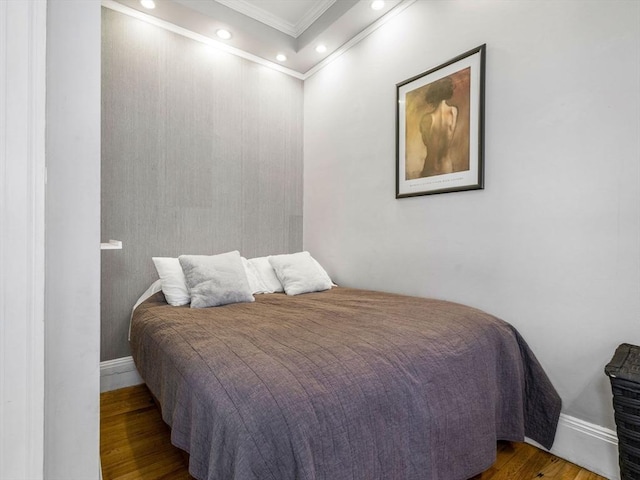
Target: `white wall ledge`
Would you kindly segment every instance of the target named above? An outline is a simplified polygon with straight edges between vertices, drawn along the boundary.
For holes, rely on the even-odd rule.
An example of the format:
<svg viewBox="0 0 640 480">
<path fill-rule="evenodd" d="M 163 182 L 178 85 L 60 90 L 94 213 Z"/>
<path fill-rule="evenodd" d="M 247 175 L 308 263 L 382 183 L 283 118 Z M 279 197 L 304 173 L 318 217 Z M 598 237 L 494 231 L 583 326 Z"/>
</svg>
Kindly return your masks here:
<svg viewBox="0 0 640 480">
<path fill-rule="evenodd" d="M 101 250 L 122 249 L 122 241 L 114 240 L 110 240 L 106 243 L 102 243 L 100 244 Z"/>
</svg>

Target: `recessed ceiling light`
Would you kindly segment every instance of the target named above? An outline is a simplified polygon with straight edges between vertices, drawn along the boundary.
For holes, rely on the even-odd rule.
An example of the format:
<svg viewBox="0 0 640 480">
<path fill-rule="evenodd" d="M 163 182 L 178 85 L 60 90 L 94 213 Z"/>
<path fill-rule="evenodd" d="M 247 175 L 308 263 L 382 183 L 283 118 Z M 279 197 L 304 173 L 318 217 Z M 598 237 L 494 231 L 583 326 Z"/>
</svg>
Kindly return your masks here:
<svg viewBox="0 0 640 480">
<path fill-rule="evenodd" d="M 327 47 L 323 44 L 319 44 L 315 49 L 317 53 L 323 53 L 327 51 Z"/>
<path fill-rule="evenodd" d="M 232 35 L 228 30 L 224 29 L 219 29 L 216 31 L 216 35 L 220 38 L 224 40 L 227 40 L 231 38 L 233 36 Z"/>
<path fill-rule="evenodd" d="M 371 8 L 374 10 L 379 10 L 383 8 L 385 4 L 384 0 L 375 0 L 371 2 Z"/>
<path fill-rule="evenodd" d="M 154 1 L 152 0 L 140 0 L 141 5 L 146 8 L 149 9 L 154 9 L 155 7 L 156 6 Z"/>
<path fill-rule="evenodd" d="M 281 62 L 283 62 L 287 60 L 287 58 L 285 54 L 279 53 L 278 55 L 277 53 L 276 59 Z"/>
</svg>

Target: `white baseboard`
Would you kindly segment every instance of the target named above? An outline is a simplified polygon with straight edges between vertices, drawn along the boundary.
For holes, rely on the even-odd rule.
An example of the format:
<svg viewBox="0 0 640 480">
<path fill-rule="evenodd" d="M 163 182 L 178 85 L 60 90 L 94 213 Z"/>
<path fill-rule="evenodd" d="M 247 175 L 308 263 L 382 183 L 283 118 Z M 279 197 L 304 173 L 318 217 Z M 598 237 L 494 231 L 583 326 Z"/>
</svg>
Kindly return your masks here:
<svg viewBox="0 0 640 480">
<path fill-rule="evenodd" d="M 620 479 L 618 463 L 618 439 L 615 431 L 566 415 L 561 413 L 553 447 L 551 453 L 609 479 L 616 480 Z M 543 448 L 533 440 L 526 438 L 527 443 Z"/>
<path fill-rule="evenodd" d="M 553 447 L 551 453 L 605 477 L 612 480 L 619 480 L 617 436 L 615 431 L 563 414 L 561 414 Z M 101 392 L 104 392 L 144 383 L 137 371 L 131 356 L 100 363 L 101 379 Z M 527 443 L 543 448 L 533 440 L 526 438 Z"/>
<path fill-rule="evenodd" d="M 105 361 L 100 363 L 100 391 L 104 392 L 144 383 L 137 370 L 131 356 Z"/>
</svg>

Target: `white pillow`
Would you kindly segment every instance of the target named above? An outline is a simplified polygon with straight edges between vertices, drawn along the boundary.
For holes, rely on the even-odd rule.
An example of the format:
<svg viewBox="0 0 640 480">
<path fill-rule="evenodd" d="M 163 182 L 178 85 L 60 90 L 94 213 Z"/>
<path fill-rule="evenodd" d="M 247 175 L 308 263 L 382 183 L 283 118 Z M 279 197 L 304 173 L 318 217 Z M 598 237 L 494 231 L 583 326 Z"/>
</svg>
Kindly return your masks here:
<svg viewBox="0 0 640 480">
<path fill-rule="evenodd" d="M 293 254 L 272 256 L 268 257 L 270 263 L 274 269 L 279 280 L 282 284 L 287 295 L 296 295 L 300 294 L 326 290 L 330 289 L 332 285 L 331 279 L 324 270 L 307 251 Z"/>
<path fill-rule="evenodd" d="M 257 258 L 253 258 L 248 260 L 249 263 L 254 266 L 262 281 L 266 289 L 266 293 L 284 292 L 283 285 L 282 285 L 269 261 L 268 257 L 259 257 Z"/>
<path fill-rule="evenodd" d="M 326 275 L 327 278 L 331 278 L 330 277 L 326 271 L 315 258 L 311 257 L 313 261 L 323 274 Z M 333 282 L 334 281 L 330 279 L 332 287 L 333 286 L 338 286 Z"/>
<path fill-rule="evenodd" d="M 251 302 L 255 301 L 250 288 L 240 255 L 237 250 L 223 254 L 209 256 L 203 255 L 181 255 L 178 259 L 182 268 L 191 297 L 191 308 L 200 308 L 245 302 Z"/>
<path fill-rule="evenodd" d="M 184 274 L 178 258 L 162 257 L 153 257 L 152 259 L 161 280 L 162 288 L 166 300 L 170 305 L 177 306 L 185 305 L 191 302 L 191 298 L 186 283 Z"/>
<path fill-rule="evenodd" d="M 248 261 L 245 257 L 241 257 L 243 265 L 252 294 L 257 294 L 270 293 L 267 287 L 262 280 L 255 266 Z"/>
</svg>

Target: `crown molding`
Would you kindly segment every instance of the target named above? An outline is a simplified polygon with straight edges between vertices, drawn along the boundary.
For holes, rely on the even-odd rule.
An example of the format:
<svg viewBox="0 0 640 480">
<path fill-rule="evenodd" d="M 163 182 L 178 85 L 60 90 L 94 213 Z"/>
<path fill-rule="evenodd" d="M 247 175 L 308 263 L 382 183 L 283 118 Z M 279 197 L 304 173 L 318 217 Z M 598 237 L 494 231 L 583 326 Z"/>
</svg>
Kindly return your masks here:
<svg viewBox="0 0 640 480">
<path fill-rule="evenodd" d="M 254 62 L 304 81 L 335 60 L 351 48 L 417 1 L 418 0 L 404 0 L 333 53 L 304 73 L 299 72 L 269 61 L 240 49 L 232 47 L 228 45 L 174 24 L 157 18 L 121 4 L 113 0 L 102 0 L 102 6 L 130 16 L 191 39 L 214 47 L 229 53 Z"/>
<path fill-rule="evenodd" d="M 235 48 L 206 36 L 200 34 L 163 20 L 157 18 L 121 4 L 113 0 L 102 0 L 102 6 L 135 18 L 164 29 L 191 39 L 214 47 L 215 48 L 262 65 L 269 68 L 302 80 L 304 78 L 302 74 L 298 72 L 269 61 L 240 49 Z"/>
<path fill-rule="evenodd" d="M 299 36 L 311 25 L 329 8 L 334 4 L 336 0 L 317 0 L 314 6 L 295 24 L 287 21 L 245 0 L 214 0 L 219 3 L 281 32 L 295 38 Z"/>
<path fill-rule="evenodd" d="M 315 6 L 306 13 L 300 20 L 296 25 L 296 38 L 306 31 L 314 22 L 336 2 L 336 0 L 318 0 Z"/>
<path fill-rule="evenodd" d="M 370 25 L 323 60 L 304 73 L 303 80 L 307 79 L 332 62 L 372 33 L 376 30 L 384 25 L 418 0 L 403 0 L 391 10 Z"/>
</svg>

